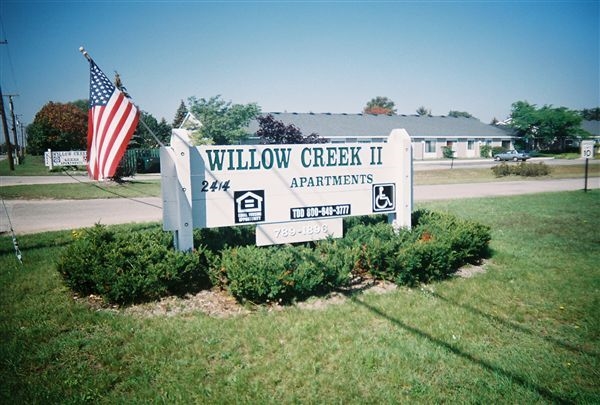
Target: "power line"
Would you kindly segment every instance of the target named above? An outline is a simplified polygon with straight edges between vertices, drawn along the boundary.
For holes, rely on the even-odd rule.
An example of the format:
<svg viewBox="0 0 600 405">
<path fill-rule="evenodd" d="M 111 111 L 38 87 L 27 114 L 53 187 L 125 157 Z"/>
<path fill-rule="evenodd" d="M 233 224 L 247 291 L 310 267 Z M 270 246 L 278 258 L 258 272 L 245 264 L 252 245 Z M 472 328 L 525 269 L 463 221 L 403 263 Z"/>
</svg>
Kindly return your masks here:
<svg viewBox="0 0 600 405">
<path fill-rule="evenodd" d="M 12 237 L 13 247 L 14 245 L 15 254 L 20 263 L 23 264 L 22 259 L 22 254 L 18 245 L 18 242 L 16 238 L 8 210 L 5 203 L 3 197 L 2 199 L 2 203 L 4 207 L 8 221 Z"/>
</svg>

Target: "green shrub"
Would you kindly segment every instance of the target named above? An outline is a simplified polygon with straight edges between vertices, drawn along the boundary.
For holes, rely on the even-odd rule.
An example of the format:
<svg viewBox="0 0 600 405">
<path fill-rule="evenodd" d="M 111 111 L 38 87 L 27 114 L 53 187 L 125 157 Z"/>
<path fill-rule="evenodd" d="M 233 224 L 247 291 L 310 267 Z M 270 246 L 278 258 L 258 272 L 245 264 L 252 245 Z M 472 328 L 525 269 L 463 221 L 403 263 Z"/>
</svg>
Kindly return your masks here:
<svg viewBox="0 0 600 405">
<path fill-rule="evenodd" d="M 372 277 L 409 285 L 441 279 L 451 274 L 464 264 L 477 262 L 489 254 L 490 231 L 488 227 L 447 214 L 421 210 L 413 212 L 413 228 L 394 231 L 391 225 L 382 222 L 383 216 L 365 217 L 352 221 L 343 239 L 328 239 L 300 246 L 285 245 L 262 248 L 252 246 L 253 230 L 249 227 L 212 229 L 195 232 L 194 236 L 200 250 L 190 253 L 173 251 L 171 234 L 157 230 L 148 230 L 132 232 L 119 232 L 101 225 L 79 232 L 74 232 L 74 242 L 59 256 L 57 268 L 69 287 L 81 294 L 98 294 L 108 302 L 122 304 L 153 300 L 169 294 L 184 294 L 214 285 L 227 289 L 237 300 L 257 303 L 274 302 L 286 303 L 331 291 L 349 284 L 355 277 Z"/>
<path fill-rule="evenodd" d="M 507 148 L 499 146 L 495 146 L 491 148 L 492 152 L 492 156 L 494 156 L 501 153 L 507 152 L 508 150 Z"/>
<path fill-rule="evenodd" d="M 454 152 L 450 146 L 444 146 L 442 147 L 443 157 L 446 158 L 453 158 L 454 156 Z"/>
<path fill-rule="evenodd" d="M 228 247 L 255 245 L 255 231 L 254 226 L 246 226 L 227 227 L 213 228 L 194 229 L 194 246 L 203 245 L 212 252 L 216 253 Z"/>
<path fill-rule="evenodd" d="M 445 278 L 462 266 L 468 263 L 474 263 L 489 255 L 489 243 L 491 236 L 489 227 L 475 222 L 460 219 L 452 215 L 424 210 L 420 210 L 413 213 L 413 239 L 411 243 L 403 245 L 398 252 L 396 261 L 399 269 L 395 279 L 398 284 L 405 284 L 412 285 L 423 282 Z"/>
<path fill-rule="evenodd" d="M 334 245 L 330 245 L 321 252 L 326 255 L 316 254 L 313 250 L 306 247 L 298 247 L 286 246 L 262 248 L 251 246 L 223 250 L 221 265 L 227 279 L 227 287 L 233 296 L 242 301 L 246 300 L 254 303 L 277 302 L 289 302 L 329 290 L 340 285 L 347 280 L 349 272 L 341 262 L 336 264 L 334 257 L 340 257 L 332 252 Z"/>
<path fill-rule="evenodd" d="M 441 241 L 436 240 L 426 241 L 421 240 L 407 246 L 398 253 L 398 265 L 400 270 L 394 281 L 400 285 L 408 285 L 412 286 L 419 283 L 434 280 L 441 279 L 448 276 L 454 268 L 454 252 L 449 245 Z"/>
<path fill-rule="evenodd" d="M 430 241 L 434 239 L 447 241 L 452 249 L 459 253 L 458 260 L 453 264 L 456 266 L 461 266 L 468 263 L 473 263 L 480 259 L 489 255 L 489 243 L 491 239 L 490 227 L 473 221 L 462 219 L 450 214 L 444 213 L 434 212 L 427 210 L 419 210 L 413 213 L 413 230 L 419 241 Z"/>
<path fill-rule="evenodd" d="M 492 149 L 493 148 L 489 145 L 485 144 L 480 147 L 480 157 L 487 158 L 491 157 Z"/>
<path fill-rule="evenodd" d="M 549 166 L 542 162 L 536 163 L 538 164 L 532 163 L 527 163 L 523 162 L 515 166 L 515 174 L 526 177 L 535 177 L 549 175 L 551 170 Z"/>
<path fill-rule="evenodd" d="M 354 277 L 372 277 L 379 279 L 392 280 L 399 284 L 413 285 L 447 277 L 466 263 L 476 263 L 489 254 L 490 231 L 488 227 L 468 220 L 463 220 L 448 214 L 419 210 L 413 214 L 413 229 L 395 232 L 390 225 L 376 221 L 368 226 L 356 221 L 343 239 L 329 239 L 315 243 L 314 248 L 285 246 L 262 248 L 251 246 L 228 249 L 222 252 L 217 278 L 222 286 L 228 288 L 232 295 L 242 301 L 247 300 L 255 303 L 274 302 L 287 302 L 330 291 L 347 284 Z"/>
<path fill-rule="evenodd" d="M 361 216 L 347 217 L 343 218 L 344 236 L 351 231 L 354 227 L 364 225 L 370 225 L 383 224 L 387 223 L 387 214 L 375 214 L 373 215 L 367 215 Z"/>
<path fill-rule="evenodd" d="M 393 262 L 396 253 L 405 240 L 410 238 L 410 232 L 406 230 L 400 230 L 398 234 L 394 232 L 394 230 L 389 224 L 383 223 L 369 226 L 356 226 L 345 236 L 344 243 L 349 247 L 355 247 L 356 250 L 352 256 L 354 260 L 353 272 L 359 275 L 367 272 L 375 278 L 393 280 L 395 277 L 395 271 L 397 267 Z"/>
<path fill-rule="evenodd" d="M 74 231 L 74 242 L 58 257 L 57 268 L 67 285 L 74 291 L 83 295 L 96 294 L 102 296 L 106 302 L 118 304 L 128 304 L 153 300 L 172 294 L 181 295 L 190 292 L 196 292 L 211 285 L 207 273 L 209 256 L 204 249 L 189 253 L 175 251 L 171 244 L 171 235 L 160 230 L 127 232 L 118 232 L 101 225 L 82 231 Z"/>
<path fill-rule="evenodd" d="M 501 163 L 501 164 L 493 166 L 491 169 L 496 177 L 501 177 L 508 176 L 512 174 L 512 167 L 505 163 Z"/>
<path fill-rule="evenodd" d="M 516 175 L 526 177 L 531 177 L 544 176 L 550 174 L 551 170 L 549 166 L 542 162 L 537 163 L 530 163 L 522 162 L 515 165 L 511 165 L 504 163 L 499 164 L 492 167 L 491 169 L 496 177 L 502 177 L 512 175 Z"/>
<path fill-rule="evenodd" d="M 267 248 L 259 248 L 251 246 L 227 249 L 222 254 L 221 265 L 227 276 L 227 282 L 229 290 L 234 297 L 258 303 L 278 299 L 284 296 L 289 288 L 285 275 L 292 264 L 290 255 L 282 250 Z"/>
</svg>

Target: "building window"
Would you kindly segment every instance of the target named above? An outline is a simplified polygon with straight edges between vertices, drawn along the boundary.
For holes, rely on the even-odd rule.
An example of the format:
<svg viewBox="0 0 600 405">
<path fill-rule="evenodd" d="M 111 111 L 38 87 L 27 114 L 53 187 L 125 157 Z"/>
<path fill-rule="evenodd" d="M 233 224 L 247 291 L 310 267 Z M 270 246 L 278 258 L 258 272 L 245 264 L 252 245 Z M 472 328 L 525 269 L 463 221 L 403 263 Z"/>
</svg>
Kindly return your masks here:
<svg viewBox="0 0 600 405">
<path fill-rule="evenodd" d="M 426 142 L 425 140 L 425 152 L 428 153 L 435 153 L 436 151 L 436 142 L 431 140 L 427 140 Z"/>
<path fill-rule="evenodd" d="M 467 150 L 474 150 L 474 141 L 472 140 L 468 140 L 467 143 Z"/>
</svg>

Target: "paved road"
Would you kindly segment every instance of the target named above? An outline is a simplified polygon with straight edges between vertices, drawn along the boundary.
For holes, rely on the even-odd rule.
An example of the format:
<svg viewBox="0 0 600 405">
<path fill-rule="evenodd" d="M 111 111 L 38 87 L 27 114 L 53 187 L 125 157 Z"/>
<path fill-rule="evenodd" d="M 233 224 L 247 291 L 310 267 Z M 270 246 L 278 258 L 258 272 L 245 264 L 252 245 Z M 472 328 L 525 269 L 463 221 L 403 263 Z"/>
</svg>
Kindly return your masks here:
<svg viewBox="0 0 600 405">
<path fill-rule="evenodd" d="M 4 200 L 5 207 L 0 207 L 0 233 L 9 232 L 11 223 L 16 234 L 36 233 L 44 231 L 72 229 L 92 226 L 96 223 L 110 224 L 154 222 L 162 220 L 162 200 L 156 196 L 150 198 L 122 199 L 70 200 Z M 414 186 L 414 202 L 433 200 L 498 196 L 572 190 L 584 190 L 584 179 L 563 179 L 561 180 L 538 180 L 486 183 Z M 589 178 L 588 188 L 600 188 L 600 177 Z"/>
</svg>

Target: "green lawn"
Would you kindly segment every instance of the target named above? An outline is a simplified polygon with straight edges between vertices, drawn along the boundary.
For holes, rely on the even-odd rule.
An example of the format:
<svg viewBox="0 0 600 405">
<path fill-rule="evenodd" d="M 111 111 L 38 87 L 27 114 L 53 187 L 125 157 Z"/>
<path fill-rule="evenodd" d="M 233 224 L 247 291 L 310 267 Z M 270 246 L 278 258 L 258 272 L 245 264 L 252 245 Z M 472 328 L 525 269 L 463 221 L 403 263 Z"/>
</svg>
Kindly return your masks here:
<svg viewBox="0 0 600 405">
<path fill-rule="evenodd" d="M 160 179 L 154 180 L 137 180 L 120 183 L 110 182 L 101 183 L 95 182 L 89 182 L 58 184 L 21 185 L 5 186 L 0 189 L 0 197 L 7 199 L 85 199 L 112 198 L 132 198 L 160 196 Z"/>
<path fill-rule="evenodd" d="M 290 307 L 280 311 L 258 310 L 250 314 L 220 320 L 197 312 L 171 316 L 142 317 L 117 310 L 95 310 L 72 298 L 54 268 L 53 259 L 71 238 L 69 231 L 19 237 L 25 265 L 16 262 L 10 237 L 0 237 L 0 403 L 78 403 L 88 401 L 103 403 L 259 403 L 600 403 L 600 266 L 600 190 L 509 197 L 444 201 L 419 205 L 480 221 L 492 227 L 492 256 L 485 273 L 469 278 L 457 278 L 412 289 L 404 288 L 381 295 L 369 293 L 355 295 L 343 303 L 313 310 Z"/>
<path fill-rule="evenodd" d="M 23 176 L 56 175 L 61 175 L 62 168 L 57 168 L 51 172 L 45 165 L 43 156 L 26 156 L 23 162 L 19 165 L 14 166 L 14 171 L 10 170 L 8 159 L 0 160 L 0 176 Z"/>
<path fill-rule="evenodd" d="M 492 170 L 488 168 L 474 168 L 464 167 L 451 169 L 425 170 L 414 171 L 414 185 L 451 184 L 511 181 L 525 181 L 551 179 L 576 178 L 584 179 L 585 171 L 584 163 L 573 165 L 564 165 L 551 166 L 551 172 L 548 176 L 534 177 L 511 176 L 497 177 L 493 174 Z M 600 176 L 600 164 L 594 162 L 589 165 L 588 175 L 597 177 Z M 515 163 L 507 163 L 512 165 Z"/>
</svg>

